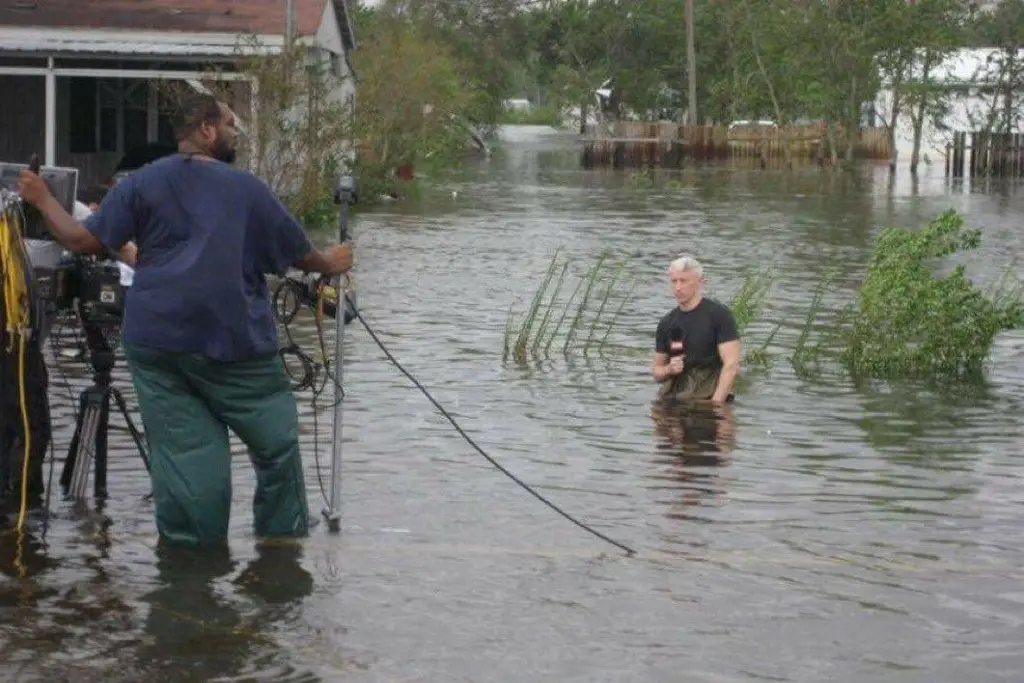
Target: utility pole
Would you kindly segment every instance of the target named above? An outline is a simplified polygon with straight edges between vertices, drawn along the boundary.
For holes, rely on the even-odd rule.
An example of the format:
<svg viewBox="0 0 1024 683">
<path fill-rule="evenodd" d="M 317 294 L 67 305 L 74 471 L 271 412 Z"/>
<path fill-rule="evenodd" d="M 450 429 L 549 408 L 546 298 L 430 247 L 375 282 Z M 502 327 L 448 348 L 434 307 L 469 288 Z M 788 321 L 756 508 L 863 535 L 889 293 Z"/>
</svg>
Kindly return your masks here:
<svg viewBox="0 0 1024 683">
<path fill-rule="evenodd" d="M 285 0 L 286 4 L 285 31 L 285 45 L 290 48 L 295 34 L 294 0 Z"/>
<path fill-rule="evenodd" d="M 697 107 L 697 93 L 695 38 L 694 21 L 694 0 L 686 0 L 686 39 L 688 83 L 688 124 L 693 125 L 698 124 Z"/>
</svg>

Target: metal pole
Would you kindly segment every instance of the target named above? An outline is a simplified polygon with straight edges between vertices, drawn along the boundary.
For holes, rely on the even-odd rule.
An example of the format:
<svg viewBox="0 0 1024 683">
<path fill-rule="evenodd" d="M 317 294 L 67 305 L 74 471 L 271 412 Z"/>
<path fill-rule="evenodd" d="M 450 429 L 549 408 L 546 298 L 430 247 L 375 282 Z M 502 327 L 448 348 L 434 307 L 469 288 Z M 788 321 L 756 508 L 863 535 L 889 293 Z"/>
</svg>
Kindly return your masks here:
<svg viewBox="0 0 1024 683">
<path fill-rule="evenodd" d="M 333 411 L 333 429 L 329 503 L 323 513 L 327 521 L 328 529 L 333 532 L 340 531 L 341 516 L 340 512 L 342 473 L 342 444 L 343 408 L 341 398 L 344 329 L 346 324 L 346 299 L 342 282 L 340 278 L 336 288 L 338 299 L 336 309 L 336 336 L 334 354 L 335 397 Z M 344 242 L 349 240 L 348 222 L 349 216 L 349 207 L 356 202 L 355 178 L 346 175 L 340 180 L 335 193 L 335 201 L 339 206 L 339 241 Z"/>
<path fill-rule="evenodd" d="M 51 166 L 56 166 L 56 139 L 57 117 L 57 105 L 56 101 L 57 93 L 56 82 L 55 61 L 53 57 L 48 57 L 45 78 L 45 113 L 44 117 L 45 139 L 45 154 L 44 165 Z"/>
<path fill-rule="evenodd" d="M 285 21 L 285 47 L 289 49 L 292 45 L 295 33 L 295 24 L 294 5 L 293 0 L 286 0 L 285 7 L 286 16 Z"/>
</svg>

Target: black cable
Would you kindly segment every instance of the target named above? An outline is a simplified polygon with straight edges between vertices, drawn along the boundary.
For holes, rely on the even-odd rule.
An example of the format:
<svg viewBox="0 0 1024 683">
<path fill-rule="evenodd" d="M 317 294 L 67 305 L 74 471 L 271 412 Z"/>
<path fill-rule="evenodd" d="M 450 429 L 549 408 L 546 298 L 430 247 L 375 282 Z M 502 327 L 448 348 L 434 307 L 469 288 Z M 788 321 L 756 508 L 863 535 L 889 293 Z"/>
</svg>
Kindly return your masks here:
<svg viewBox="0 0 1024 683">
<path fill-rule="evenodd" d="M 73 422 L 77 422 L 79 411 L 78 402 L 75 398 L 70 379 L 65 371 L 63 363 L 60 357 L 59 341 L 65 332 L 68 321 L 68 314 L 55 314 L 54 326 L 49 335 L 49 343 L 55 366 L 63 383 L 74 418 Z M 47 477 L 46 494 L 44 504 L 44 522 L 41 536 L 45 539 L 47 533 L 52 512 L 51 504 L 53 488 L 53 478 L 57 460 L 56 449 L 56 436 L 52 431 L 52 406 L 50 399 L 48 385 L 46 395 L 46 405 L 47 417 L 51 425 L 51 431 L 49 448 L 50 452 L 49 472 Z M 78 328 L 72 328 L 73 338 L 75 347 L 82 341 L 73 331 Z"/>
<path fill-rule="evenodd" d="M 74 417 L 74 422 L 77 422 L 79 409 L 78 402 L 75 398 L 71 382 L 65 370 L 60 357 L 60 353 L 57 342 L 58 338 L 64 334 L 67 323 L 67 318 L 63 315 L 55 316 L 55 322 L 59 322 L 59 327 L 50 333 L 50 342 L 49 342 L 54 359 L 54 364 L 61 376 L 69 401 Z M 79 336 L 75 333 L 74 338 L 73 346 L 78 347 L 83 343 Z M 73 328 L 72 333 L 78 328 Z"/>
<path fill-rule="evenodd" d="M 333 407 L 344 399 L 344 391 L 326 356 L 323 363 L 318 363 L 295 342 L 291 332 L 291 325 L 304 305 L 315 309 L 316 303 L 306 285 L 291 278 L 284 278 L 275 289 L 272 297 L 275 314 L 287 338 L 287 343 L 279 351 L 287 373 L 293 382 L 292 387 L 293 392 L 311 391 L 310 404 L 313 416 L 314 462 L 318 485 L 325 503 L 330 504 L 323 476 L 319 450 L 319 426 L 318 411 L 323 405 L 318 402 L 330 380 L 336 395 L 335 402 L 326 407 Z M 301 364 L 302 374 L 297 377 L 290 371 L 288 357 L 292 357 Z M 315 321 L 318 336 L 323 340 L 323 319 L 318 315 Z M 317 387 L 317 381 L 322 375 L 322 380 Z"/>
<path fill-rule="evenodd" d="M 291 334 L 290 326 L 303 305 L 316 309 L 320 302 L 321 292 L 311 292 L 308 285 L 290 278 L 285 278 L 276 288 L 273 296 L 274 310 L 285 332 L 288 342 L 281 350 L 282 358 L 288 355 L 295 356 L 303 366 L 303 375 L 297 379 L 289 373 L 295 383 L 293 390 L 312 390 L 313 419 L 314 423 L 314 455 L 318 481 L 325 502 L 329 502 L 322 476 L 319 458 L 318 420 L 316 402 L 330 380 L 338 396 L 338 403 L 344 398 L 344 391 L 325 356 L 325 364 L 318 364 L 296 344 Z M 491 464 L 529 493 L 559 514 L 582 529 L 623 550 L 630 555 L 635 554 L 635 550 L 611 538 L 576 519 L 546 498 L 509 471 L 478 445 L 415 377 L 405 369 L 381 341 L 367 321 L 361 315 L 352 299 L 345 293 L 345 300 L 355 317 L 360 321 L 371 337 L 392 364 L 416 386 L 471 446 Z M 322 352 L 326 354 L 323 344 L 322 315 L 316 317 L 317 332 L 320 337 Z M 345 306 L 336 305 L 335 315 L 345 315 Z M 323 371 L 323 382 L 320 387 L 316 387 L 317 377 Z M 289 293 L 292 297 L 291 302 L 284 299 Z"/>
<path fill-rule="evenodd" d="M 45 403 L 46 407 L 47 418 L 50 422 L 51 428 L 50 441 L 49 445 L 50 455 L 49 473 L 47 478 L 46 493 L 44 502 L 43 519 L 43 527 L 41 536 L 44 540 L 49 527 L 49 522 L 51 514 L 51 503 L 53 476 L 55 468 L 56 459 L 55 436 L 52 431 L 52 418 L 51 407 L 49 399 L 49 393 L 47 390 Z"/>
<path fill-rule="evenodd" d="M 380 340 L 376 334 L 360 313 L 346 293 L 345 297 L 355 316 L 362 324 L 371 337 L 392 364 L 416 386 L 472 447 L 495 467 L 532 495 L 562 516 L 580 528 L 623 550 L 630 555 L 634 555 L 636 551 L 579 521 L 543 496 L 510 472 L 487 453 L 465 432 L 451 416 L 433 397 L 414 376 L 403 367 Z M 339 310 L 339 314 L 344 315 L 344 312 Z"/>
<path fill-rule="evenodd" d="M 49 448 L 50 452 L 50 459 L 44 504 L 44 519 L 41 537 L 45 539 L 49 526 L 52 510 L 51 505 L 53 485 L 53 477 L 56 464 L 56 437 L 52 429 L 52 406 L 49 393 L 49 376 L 48 378 L 45 403 L 47 418 L 51 428 Z M 71 407 L 77 422 L 78 409 L 69 380 L 60 361 L 59 352 L 56 341 L 59 335 L 63 334 L 66 321 L 63 316 L 55 316 L 55 328 L 50 330 L 49 339 L 49 344 L 54 357 L 54 366 L 58 370 L 67 392 Z"/>
</svg>

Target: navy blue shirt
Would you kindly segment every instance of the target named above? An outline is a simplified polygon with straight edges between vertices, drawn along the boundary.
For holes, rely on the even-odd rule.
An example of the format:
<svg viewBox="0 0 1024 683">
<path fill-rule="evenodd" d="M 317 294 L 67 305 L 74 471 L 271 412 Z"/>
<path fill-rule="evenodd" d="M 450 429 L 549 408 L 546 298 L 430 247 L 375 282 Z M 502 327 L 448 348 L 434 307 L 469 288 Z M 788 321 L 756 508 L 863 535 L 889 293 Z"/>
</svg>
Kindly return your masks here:
<svg viewBox="0 0 1024 683">
<path fill-rule="evenodd" d="M 220 162 L 196 159 L 177 154 L 150 163 L 120 181 L 84 225 L 105 246 L 115 250 L 134 240 L 139 249 L 133 285 L 127 290 L 122 338 L 125 343 L 170 351 L 200 354 L 218 361 L 240 361 L 278 352 L 277 332 L 265 274 L 282 274 L 314 249 L 301 226 L 263 181 L 252 174 Z"/>
</svg>

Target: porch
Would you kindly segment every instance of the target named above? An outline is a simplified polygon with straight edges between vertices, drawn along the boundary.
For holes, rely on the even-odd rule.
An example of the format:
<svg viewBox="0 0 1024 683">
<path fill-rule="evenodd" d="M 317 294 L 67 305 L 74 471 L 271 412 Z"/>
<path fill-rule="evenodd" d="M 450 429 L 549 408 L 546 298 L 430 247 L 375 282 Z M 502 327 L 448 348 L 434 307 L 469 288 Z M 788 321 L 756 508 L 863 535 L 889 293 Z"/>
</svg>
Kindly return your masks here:
<svg viewBox="0 0 1024 683">
<path fill-rule="evenodd" d="M 140 36 L 132 40 L 108 36 L 102 41 L 79 40 L 79 45 L 58 45 L 60 49 L 46 50 L 47 45 L 16 45 L 0 31 L 0 103 L 0 161 L 24 163 L 36 153 L 45 165 L 79 168 L 79 186 L 107 182 L 126 153 L 152 145 L 175 145 L 171 116 L 175 95 L 183 90 L 212 91 L 227 98 L 244 125 L 253 114 L 253 84 L 247 75 L 236 71 L 237 37 L 224 35 L 214 44 L 209 37 L 183 45 L 171 45 L 155 36 Z M 24 29 L 18 37 L 25 39 Z"/>
</svg>

